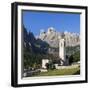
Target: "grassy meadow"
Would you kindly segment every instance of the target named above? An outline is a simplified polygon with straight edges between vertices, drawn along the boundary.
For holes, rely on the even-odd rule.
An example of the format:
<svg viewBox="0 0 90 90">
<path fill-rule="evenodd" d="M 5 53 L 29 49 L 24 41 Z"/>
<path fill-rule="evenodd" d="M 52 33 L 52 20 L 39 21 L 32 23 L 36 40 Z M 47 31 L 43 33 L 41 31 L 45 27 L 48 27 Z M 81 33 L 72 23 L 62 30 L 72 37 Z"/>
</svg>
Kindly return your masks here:
<svg viewBox="0 0 90 90">
<path fill-rule="evenodd" d="M 61 69 L 49 70 L 46 72 L 39 72 L 41 73 L 37 76 L 56 76 L 60 75 L 58 76 L 63 75 L 79 75 L 80 73 L 80 67 L 78 67 L 76 68 L 65 69 Z"/>
</svg>

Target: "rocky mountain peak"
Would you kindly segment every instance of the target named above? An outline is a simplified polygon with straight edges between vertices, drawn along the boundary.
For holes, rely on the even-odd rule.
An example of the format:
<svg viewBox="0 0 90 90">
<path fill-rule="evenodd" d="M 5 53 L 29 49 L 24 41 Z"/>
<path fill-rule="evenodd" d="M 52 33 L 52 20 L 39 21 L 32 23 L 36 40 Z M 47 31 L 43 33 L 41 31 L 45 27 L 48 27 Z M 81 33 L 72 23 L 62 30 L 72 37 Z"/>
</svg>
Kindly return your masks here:
<svg viewBox="0 0 90 90">
<path fill-rule="evenodd" d="M 75 46 L 80 44 L 80 40 L 79 35 L 78 33 L 74 33 L 68 32 L 67 31 L 63 32 L 62 33 L 55 30 L 55 28 L 51 27 L 49 27 L 45 33 L 44 29 L 43 32 L 40 33 L 39 38 L 40 39 L 46 42 L 52 47 L 58 47 L 60 38 L 64 38 L 66 41 L 66 46 Z"/>
</svg>

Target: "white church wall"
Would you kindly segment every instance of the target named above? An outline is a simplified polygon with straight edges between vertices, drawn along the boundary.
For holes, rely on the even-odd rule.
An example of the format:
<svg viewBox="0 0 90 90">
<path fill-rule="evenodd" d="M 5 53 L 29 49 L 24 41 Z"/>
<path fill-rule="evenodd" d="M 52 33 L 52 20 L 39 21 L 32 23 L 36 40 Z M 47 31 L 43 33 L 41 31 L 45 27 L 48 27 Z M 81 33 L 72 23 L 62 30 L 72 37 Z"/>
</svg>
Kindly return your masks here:
<svg viewBox="0 0 90 90">
<path fill-rule="evenodd" d="M 65 57 L 66 52 L 65 54 L 65 47 L 64 43 L 65 45 L 65 40 L 64 39 L 60 39 L 59 42 L 59 58 L 61 58 L 65 63 L 66 58 Z"/>
<path fill-rule="evenodd" d="M 42 68 L 46 69 L 46 63 L 49 63 L 49 60 L 47 59 L 42 59 Z"/>
</svg>

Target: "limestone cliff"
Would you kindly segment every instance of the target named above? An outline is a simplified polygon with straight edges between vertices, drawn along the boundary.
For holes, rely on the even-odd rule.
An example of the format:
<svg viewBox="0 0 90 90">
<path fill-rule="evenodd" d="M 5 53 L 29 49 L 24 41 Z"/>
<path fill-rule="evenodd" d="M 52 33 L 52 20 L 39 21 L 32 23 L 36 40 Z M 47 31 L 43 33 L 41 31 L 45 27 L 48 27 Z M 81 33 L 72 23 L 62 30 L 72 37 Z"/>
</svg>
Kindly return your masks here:
<svg viewBox="0 0 90 90">
<path fill-rule="evenodd" d="M 47 29 L 47 31 L 46 33 L 43 29 L 42 33 L 41 31 L 39 37 L 38 38 L 48 43 L 50 46 L 51 47 L 57 48 L 59 44 L 59 39 L 57 38 L 61 38 L 60 37 L 65 39 L 66 43 L 66 46 L 76 46 L 80 44 L 80 37 L 78 33 L 64 32 L 59 32 L 52 27 L 51 27 Z"/>
</svg>

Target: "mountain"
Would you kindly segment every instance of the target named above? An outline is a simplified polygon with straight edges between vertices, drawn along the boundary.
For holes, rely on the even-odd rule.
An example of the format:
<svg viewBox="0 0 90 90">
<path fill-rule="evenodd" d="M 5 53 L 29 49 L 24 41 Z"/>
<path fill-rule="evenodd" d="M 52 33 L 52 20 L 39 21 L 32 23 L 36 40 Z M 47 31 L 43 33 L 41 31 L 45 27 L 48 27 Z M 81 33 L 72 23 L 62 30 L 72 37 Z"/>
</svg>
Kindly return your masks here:
<svg viewBox="0 0 90 90">
<path fill-rule="evenodd" d="M 42 63 L 42 59 L 58 60 L 60 59 L 59 56 L 59 43 L 58 39 L 59 41 L 58 37 L 65 38 L 66 41 L 71 39 L 72 40 L 71 43 L 69 41 L 67 42 L 66 53 L 68 56 L 72 56 L 71 55 L 80 51 L 79 39 L 77 38 L 79 38 L 78 35 L 69 33 L 62 33 L 56 32 L 54 28 L 49 28 L 47 32 L 43 32 L 39 34 L 41 35 L 37 38 L 33 35 L 33 33 L 29 31 L 28 33 L 26 29 L 23 25 L 23 34 L 22 32 L 23 36 L 23 40 L 22 38 L 23 42 L 22 41 L 23 45 L 23 51 L 24 49 L 23 54 L 24 64 L 24 68 L 34 67 L 38 67 L 40 68 Z M 79 43 L 73 43 L 77 41 Z"/>
<path fill-rule="evenodd" d="M 36 39 L 33 34 L 32 32 L 26 32 L 28 31 L 24 28 L 26 27 L 23 27 L 23 33 L 24 31 L 23 36 L 23 38 L 24 48 L 28 50 L 27 51 L 34 53 L 44 53 L 45 54 L 47 52 L 48 48 L 49 45 L 44 41 L 43 41 L 40 39 Z"/>
<path fill-rule="evenodd" d="M 49 27 L 51 28 L 48 28 L 46 32 L 44 30 L 40 32 L 40 34 L 38 38 L 42 40 L 43 41 L 47 42 L 50 46 L 50 47 L 57 48 L 59 47 L 59 38 L 64 38 L 66 42 L 66 46 L 68 47 L 69 46 L 76 46 L 80 44 L 80 37 L 78 33 L 74 33 L 68 32 L 67 31 L 60 33 L 62 32 L 57 32 L 53 27 Z"/>
<path fill-rule="evenodd" d="M 62 34 L 56 32 L 53 27 L 51 27 L 47 29 L 49 30 L 46 32 L 41 32 L 39 36 L 39 40 L 40 39 L 46 42 L 51 46 L 49 47 L 58 47 L 59 44 L 58 37 L 59 36 Z"/>
<path fill-rule="evenodd" d="M 22 52 L 23 55 L 24 69 L 28 68 L 27 69 L 30 67 L 35 67 L 40 68 L 41 67 L 42 59 L 45 58 L 43 57 L 48 58 L 47 54 L 49 45 L 44 41 L 43 41 L 40 39 L 36 39 L 32 32 L 27 32 L 26 28 L 23 26 L 23 30 L 22 28 L 23 32 L 23 40 L 22 38 L 23 42 L 22 41 L 23 45 L 23 54 Z"/>
<path fill-rule="evenodd" d="M 69 56 L 76 53 L 76 52 L 80 52 L 80 45 L 76 45 L 78 46 L 68 47 L 66 47 L 66 54 Z"/>
</svg>

